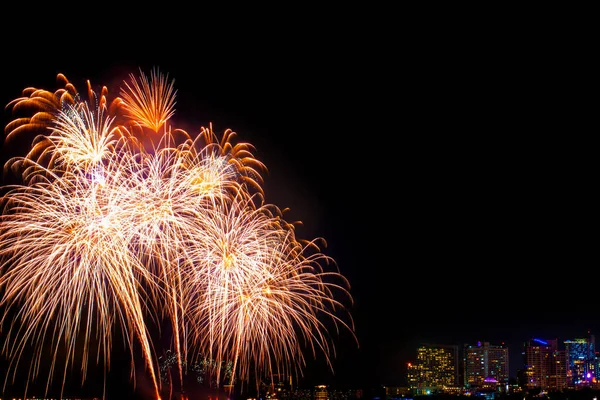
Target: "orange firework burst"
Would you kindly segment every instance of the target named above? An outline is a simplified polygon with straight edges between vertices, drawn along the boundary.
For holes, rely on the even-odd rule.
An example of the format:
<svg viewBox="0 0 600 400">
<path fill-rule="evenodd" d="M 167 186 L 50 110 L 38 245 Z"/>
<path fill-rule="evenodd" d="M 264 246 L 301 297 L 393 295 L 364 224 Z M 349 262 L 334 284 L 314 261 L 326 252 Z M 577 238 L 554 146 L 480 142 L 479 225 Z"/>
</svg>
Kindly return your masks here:
<svg viewBox="0 0 600 400">
<path fill-rule="evenodd" d="M 121 96 L 125 100 L 124 107 L 128 117 L 144 126 L 149 128 L 156 132 L 171 118 L 174 113 L 175 99 L 174 81 L 168 81 L 168 76 L 160 74 L 157 69 L 152 69 L 149 79 L 141 70 L 139 80 L 132 74 L 130 74 L 131 84 L 125 82 L 126 87 L 121 90 Z"/>
<path fill-rule="evenodd" d="M 7 106 L 18 116 L 5 127 L 7 139 L 34 132 L 31 151 L 8 161 L 5 167 L 21 175 L 22 183 L 3 188 L 0 234 L 0 305 L 5 310 L 1 320 L 7 327 L 3 349 L 14 371 L 19 368 L 27 345 L 34 344 L 37 358 L 30 364 L 29 379 L 34 381 L 40 373 L 43 349 L 60 345 L 66 349 L 63 386 L 76 354 L 81 355 L 83 380 L 87 375 L 90 342 L 99 340 L 98 356 L 109 369 L 113 329 L 119 328 L 128 346 L 140 345 L 158 398 L 162 389 L 148 323 L 169 320 L 181 382 L 187 359 L 206 356 L 215 361 L 213 374 L 217 383 L 222 383 L 220 365 L 231 362 L 231 381 L 243 382 L 279 373 L 301 374 L 306 350 L 322 352 L 330 366 L 335 347 L 322 318 L 355 332 L 346 305 L 352 302 L 347 280 L 339 273 L 335 261 L 321 252 L 322 239 L 302 240 L 296 237 L 295 224 L 286 221 L 282 209 L 266 202 L 262 186 L 266 166 L 255 158 L 251 144 L 237 141 L 236 133 L 227 129 L 220 138 L 209 126 L 194 136 L 166 125 L 174 113 L 175 92 L 167 77 L 153 69 L 149 79 L 142 73 L 124 84 L 119 96 L 110 101 L 105 86 L 97 96 L 89 83 L 86 100 L 63 75 L 58 75 L 63 87 L 55 92 L 30 88 Z M 159 135 L 150 148 L 140 140 L 147 128 Z M 47 390 L 59 365 L 54 357 L 47 381 Z M 83 337 L 83 347 L 75 345 Z"/>
</svg>

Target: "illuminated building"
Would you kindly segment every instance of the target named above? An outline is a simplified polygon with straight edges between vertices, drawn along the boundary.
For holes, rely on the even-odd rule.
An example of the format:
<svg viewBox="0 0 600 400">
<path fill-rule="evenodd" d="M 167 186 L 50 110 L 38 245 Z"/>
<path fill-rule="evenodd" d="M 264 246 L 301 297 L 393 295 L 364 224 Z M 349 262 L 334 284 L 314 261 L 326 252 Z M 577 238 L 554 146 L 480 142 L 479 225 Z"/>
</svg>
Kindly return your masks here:
<svg viewBox="0 0 600 400">
<path fill-rule="evenodd" d="M 419 370 L 416 364 L 414 364 L 409 362 L 408 364 L 407 362 L 407 382 L 409 389 L 410 390 L 414 390 L 418 387 L 419 375 Z"/>
<path fill-rule="evenodd" d="M 414 395 L 426 395 L 451 391 L 456 389 L 458 382 L 458 346 L 454 345 L 423 345 L 417 349 L 417 358 L 416 363 L 408 365 L 408 378 L 409 386 Z"/>
<path fill-rule="evenodd" d="M 565 389 L 568 385 L 567 379 L 568 363 L 567 354 L 565 350 L 555 350 L 553 354 L 553 367 L 552 374 L 549 378 L 549 382 L 548 383 L 549 387 L 548 389 L 552 391 L 560 391 Z"/>
<path fill-rule="evenodd" d="M 543 340 L 534 338 L 525 343 L 524 349 L 525 363 L 524 373 L 526 378 L 525 385 L 527 389 L 539 388 L 544 391 L 549 390 L 560 390 L 565 388 L 566 382 L 566 359 L 565 352 L 558 349 L 558 340 Z"/>
<path fill-rule="evenodd" d="M 593 334 L 587 338 L 583 338 L 568 340 L 564 341 L 568 364 L 567 373 L 568 379 L 568 383 L 574 387 L 584 386 L 588 386 L 596 382 L 596 367 L 595 344 L 595 338 Z"/>
<path fill-rule="evenodd" d="M 315 387 L 314 396 L 314 400 L 328 400 L 329 396 L 328 395 L 327 385 L 319 385 Z"/>
<path fill-rule="evenodd" d="M 408 387 L 396 386 L 384 386 L 386 399 L 390 400 L 391 399 L 402 399 L 409 395 L 410 395 L 410 390 Z"/>
<path fill-rule="evenodd" d="M 283 374 L 272 374 L 270 380 L 265 381 L 261 382 L 261 388 L 260 390 L 266 400 L 279 400 L 287 398 L 293 390 L 292 383 L 292 376 Z"/>
<path fill-rule="evenodd" d="M 508 348 L 505 344 L 496 345 L 492 345 L 488 342 L 478 342 L 477 345 L 471 345 L 465 344 L 463 350 L 464 388 L 474 388 L 489 387 L 492 383 L 504 390 L 508 384 L 509 376 L 509 355 Z"/>
</svg>

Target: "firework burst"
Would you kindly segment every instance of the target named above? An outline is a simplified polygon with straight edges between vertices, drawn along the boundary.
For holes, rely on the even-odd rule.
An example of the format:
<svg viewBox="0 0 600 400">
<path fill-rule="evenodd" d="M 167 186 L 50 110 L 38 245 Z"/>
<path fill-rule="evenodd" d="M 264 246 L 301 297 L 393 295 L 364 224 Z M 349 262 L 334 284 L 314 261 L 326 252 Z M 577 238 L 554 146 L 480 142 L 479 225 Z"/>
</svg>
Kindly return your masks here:
<svg viewBox="0 0 600 400">
<path fill-rule="evenodd" d="M 176 92 L 174 88 L 174 81 L 169 81 L 168 76 L 160 73 L 157 69 L 152 69 L 149 79 L 140 69 L 140 75 L 139 80 L 134 74 L 130 74 L 131 84 L 126 82 L 124 87 L 121 91 L 121 96 L 124 100 L 124 107 L 126 116 L 130 118 L 134 123 L 138 123 L 156 132 L 172 117 L 175 111 L 174 109 Z"/>
<path fill-rule="evenodd" d="M 43 350 L 47 347 L 58 349 L 60 344 L 65 344 L 67 352 L 65 370 L 76 351 L 75 340 L 80 334 L 84 335 L 85 349 L 92 338 L 92 328 L 101 334 L 101 354 L 108 368 L 112 327 L 120 322 L 127 342 L 133 344 L 128 332 L 134 332 L 142 345 L 146 358 L 151 361 L 151 346 L 144 321 L 144 299 L 138 284 L 139 276 L 145 276 L 147 282 L 153 282 L 146 268 L 129 251 L 120 223 L 121 206 L 116 197 L 104 191 L 107 187 L 93 179 L 89 180 L 65 174 L 24 187 L 15 187 L 4 196 L 0 255 L 6 259 L 1 282 L 4 290 L 0 305 L 19 308 L 18 320 L 12 322 L 6 335 L 4 349 L 16 367 L 26 345 L 32 342 L 39 353 L 29 372 L 30 379 L 36 379 Z M 81 370 L 86 377 L 88 357 L 83 351 Z M 48 385 L 54 373 L 55 366 L 52 362 Z M 151 375 L 154 375 L 152 363 L 148 363 Z"/>
<path fill-rule="evenodd" d="M 29 382 L 39 378 L 43 349 L 65 347 L 67 356 L 64 365 L 58 365 L 58 354 L 54 354 L 46 385 L 46 391 L 59 370 L 63 372 L 63 388 L 69 368 L 79 367 L 85 382 L 93 340 L 100 343 L 95 359 L 108 370 L 114 332 L 119 329 L 130 349 L 134 369 L 133 346 L 140 345 L 158 399 L 161 391 L 160 367 L 148 325 L 171 324 L 173 353 L 168 357 L 176 363 L 182 383 L 184 367 L 208 359 L 213 361 L 203 366 L 217 384 L 241 382 L 281 373 L 301 375 L 307 348 L 313 356 L 322 351 L 329 366 L 336 350 L 324 319 L 355 332 L 347 308 L 352 301 L 348 285 L 332 258 L 322 253 L 323 240 L 299 240 L 293 223 L 286 222 L 282 209 L 266 202 L 262 186 L 266 166 L 255 158 L 253 145 L 237 141 L 236 133 L 227 129 L 220 137 L 209 127 L 200 129 L 196 136 L 169 126 L 175 103 L 174 83 L 155 69 L 148 77 L 142 73 L 124 83 L 119 96 L 111 100 L 106 86 L 97 95 L 88 80 L 86 96 L 82 96 L 62 74 L 57 75 L 61 88 L 54 92 L 31 88 L 6 106 L 19 116 L 5 126 L 6 140 L 33 133 L 32 150 L 9 160 L 4 167 L 20 176 L 22 183 L 3 188 L 0 234 L 0 301 L 5 354 L 11 359 L 12 377 L 23 362 L 26 347 L 33 344 L 36 358 L 29 366 Z M 147 130 L 154 134 L 150 147 L 143 141 Z M 222 376 L 222 365 L 228 365 L 227 374 Z"/>
</svg>

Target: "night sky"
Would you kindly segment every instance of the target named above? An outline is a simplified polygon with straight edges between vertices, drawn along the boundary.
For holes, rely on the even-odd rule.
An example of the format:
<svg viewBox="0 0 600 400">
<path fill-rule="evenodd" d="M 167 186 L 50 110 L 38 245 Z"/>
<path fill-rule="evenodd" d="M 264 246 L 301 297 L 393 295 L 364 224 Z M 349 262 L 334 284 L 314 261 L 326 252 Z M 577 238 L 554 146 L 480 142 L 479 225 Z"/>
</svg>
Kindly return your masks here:
<svg viewBox="0 0 600 400">
<path fill-rule="evenodd" d="M 256 146 L 255 156 L 268 167 L 264 188 L 267 201 L 289 210 L 289 219 L 303 221 L 296 234 L 305 239 L 324 237 L 329 245 L 323 251 L 337 261 L 341 273 L 350 280 L 358 347 L 344 330 L 335 341 L 339 349 L 332 375 L 321 356 L 309 363 L 303 385 L 323 383 L 348 387 L 404 384 L 405 362 L 413 361 L 420 343 L 473 344 L 479 340 L 510 345 L 512 375 L 522 366 L 519 354 L 521 343 L 532 337 L 564 340 L 600 332 L 596 274 L 597 204 L 595 169 L 572 137 L 597 130 L 586 128 L 592 107 L 576 96 L 572 85 L 543 60 L 544 50 L 535 36 L 516 22 L 509 34 L 501 29 L 485 29 L 488 22 L 466 26 L 433 20 L 421 14 L 403 17 L 393 25 L 387 19 L 362 28 L 357 10 L 352 18 L 331 24 L 327 18 L 295 24 L 283 22 L 248 33 L 240 29 L 233 37 L 173 29 L 161 45 L 137 47 L 121 38 L 74 50 L 65 43 L 37 50 L 27 42 L 12 41 L 5 46 L 4 76 L 0 83 L 0 100 L 5 105 L 29 85 L 54 91 L 56 73 L 63 73 L 82 91 L 88 78 L 95 85 L 107 85 L 111 94 L 128 74 L 157 67 L 175 81 L 177 96 L 175 120 L 189 132 L 212 123 L 216 133 L 232 128 L 241 140 Z M 2 160 L 19 150 L 2 147 Z"/>
</svg>

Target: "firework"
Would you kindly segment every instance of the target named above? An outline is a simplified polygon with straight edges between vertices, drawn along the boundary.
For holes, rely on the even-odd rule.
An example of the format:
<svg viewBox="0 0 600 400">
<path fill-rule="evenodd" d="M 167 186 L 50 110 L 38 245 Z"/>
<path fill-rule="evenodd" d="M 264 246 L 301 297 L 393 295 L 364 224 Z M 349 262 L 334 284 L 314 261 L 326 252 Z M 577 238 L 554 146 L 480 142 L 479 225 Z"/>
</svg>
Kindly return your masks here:
<svg viewBox="0 0 600 400">
<path fill-rule="evenodd" d="M 153 282 L 146 268 L 130 253 L 121 227 L 121 205 L 116 197 L 104 190 L 111 187 L 94 179 L 88 180 L 65 173 L 62 177 L 52 176 L 50 180 L 42 180 L 30 186 L 13 188 L 4 197 L 5 204 L 0 237 L 2 244 L 0 254 L 7 259 L 1 281 L 4 292 L 0 305 L 19 308 L 18 321 L 13 321 L 5 337 L 5 350 L 16 367 L 26 346 L 30 341 L 37 350 L 37 361 L 30 365 L 30 379 L 36 379 L 43 350 L 47 346 L 58 350 L 60 344 L 65 344 L 67 353 L 65 370 L 76 352 L 75 339 L 82 333 L 84 337 L 83 363 L 80 367 L 85 378 L 88 362 L 86 349 L 94 329 L 101 334 L 100 353 L 108 368 L 112 329 L 115 323 L 119 323 L 128 342 L 132 344 L 128 332 L 134 332 L 142 345 L 146 357 L 151 360 L 151 347 L 144 322 L 144 299 L 137 282 L 140 276 L 147 277 L 146 281 Z M 56 367 L 52 362 L 48 385 Z M 154 375 L 152 363 L 148 362 L 150 374 Z"/>
<path fill-rule="evenodd" d="M 173 353 L 168 357 L 177 365 L 182 383 L 184 367 L 209 359 L 202 370 L 214 377 L 216 384 L 242 382 L 276 374 L 301 374 L 306 350 L 323 353 L 329 366 L 336 350 L 323 318 L 355 332 L 346 305 L 352 302 L 348 283 L 337 269 L 335 261 L 321 252 L 322 239 L 307 241 L 296 238 L 295 223 L 286 222 L 282 209 L 266 202 L 262 186 L 266 166 L 254 157 L 254 147 L 238 140 L 235 132 L 227 129 L 220 138 L 210 126 L 193 135 L 168 125 L 174 113 L 175 92 L 167 77 L 153 69 L 149 79 L 143 73 L 125 82 L 119 97 L 110 100 L 106 86 L 97 95 L 88 80 L 85 99 L 62 74 L 57 79 L 64 87 L 54 92 L 30 88 L 7 106 L 18 116 L 5 129 L 7 140 L 33 133 L 32 150 L 9 160 L 5 167 L 23 178 L 20 184 L 4 188 L 0 232 L 0 305 L 5 311 L 1 320 L 7 327 L 3 349 L 15 372 L 20 366 L 26 346 L 33 345 L 37 353 L 28 375 L 31 382 L 39 377 L 44 348 L 64 346 L 67 356 L 64 365 L 58 366 L 58 354 L 53 358 L 46 389 L 62 367 L 63 384 L 77 354 L 83 361 L 79 367 L 85 381 L 93 339 L 100 342 L 95 359 L 109 369 L 112 337 L 119 330 L 131 350 L 139 343 L 158 399 L 161 391 L 160 366 L 153 347 L 149 324 L 159 325 L 166 320 L 171 325 Z M 143 139 L 148 130 L 154 134 L 149 146 Z M 222 365 L 228 365 L 227 374 L 223 375 Z"/>
<path fill-rule="evenodd" d="M 330 340 L 326 336 L 324 326 L 317 316 L 321 313 L 346 326 L 342 320 L 335 316 L 335 310 L 344 306 L 331 295 L 336 291 L 343 295 L 348 295 L 345 280 L 338 284 L 326 283 L 323 265 L 335 261 L 319 252 L 317 241 L 302 243 L 295 238 L 293 226 L 284 221 L 281 211 L 274 205 L 257 206 L 248 197 L 240 196 L 228 201 L 215 201 L 213 206 L 205 210 L 198 222 L 199 245 L 187 252 L 190 267 L 184 270 L 191 274 L 184 286 L 189 293 L 191 309 L 189 313 L 190 330 L 194 334 L 192 342 L 198 346 L 199 354 L 207 354 L 219 364 L 227 360 L 233 361 L 232 369 L 235 375 L 246 377 L 251 375 L 298 374 L 304 362 L 302 351 L 306 345 L 322 350 L 326 355 L 331 353 Z"/>
<path fill-rule="evenodd" d="M 125 86 L 121 91 L 121 95 L 124 100 L 124 107 L 126 115 L 133 121 L 151 129 L 156 132 L 173 116 L 174 111 L 176 91 L 174 89 L 174 81 L 169 81 L 168 76 L 160 73 L 157 69 L 153 69 L 149 79 L 140 69 L 140 76 L 139 81 L 134 74 L 130 74 L 131 85 L 125 81 Z"/>
</svg>

